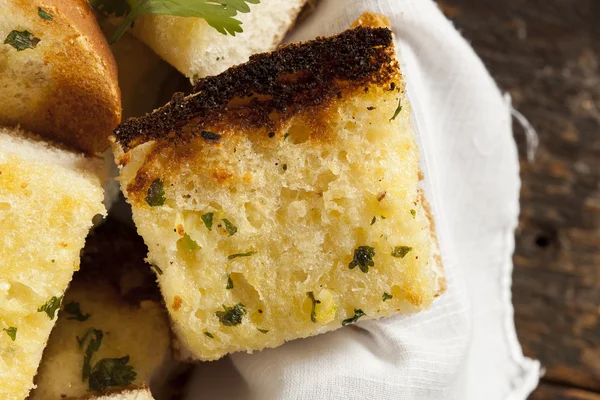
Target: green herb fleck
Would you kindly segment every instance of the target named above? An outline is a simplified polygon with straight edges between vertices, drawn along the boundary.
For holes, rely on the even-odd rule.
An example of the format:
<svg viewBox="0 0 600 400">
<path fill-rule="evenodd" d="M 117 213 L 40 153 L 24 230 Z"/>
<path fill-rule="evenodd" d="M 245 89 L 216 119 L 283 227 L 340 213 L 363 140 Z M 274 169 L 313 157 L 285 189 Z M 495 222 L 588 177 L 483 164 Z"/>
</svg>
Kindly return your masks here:
<svg viewBox="0 0 600 400">
<path fill-rule="evenodd" d="M 269 330 L 257 328 L 259 332 L 264 333 L 262 334 L 266 334 L 270 331 Z"/>
<path fill-rule="evenodd" d="M 199 73 L 198 75 L 197 73 L 193 75 L 192 80 L 195 81 L 199 79 Z"/>
<path fill-rule="evenodd" d="M 236 258 L 243 257 L 247 257 L 256 254 L 256 251 L 248 251 L 250 252 L 234 254 L 228 256 L 228 260 L 232 260 Z"/>
<path fill-rule="evenodd" d="M 221 135 L 217 133 L 208 131 L 202 131 L 201 134 L 201 136 L 205 141 L 210 142 L 217 142 L 221 139 Z"/>
<path fill-rule="evenodd" d="M 361 309 L 355 309 L 354 311 L 355 315 L 353 317 L 346 319 L 342 321 L 342 326 L 345 326 L 357 322 L 359 318 L 366 315 Z"/>
<path fill-rule="evenodd" d="M 308 293 L 307 291 L 307 296 L 309 297 L 312 302 L 311 311 L 310 317 L 312 322 L 315 323 L 317 322 L 316 315 L 316 305 L 321 303 L 321 301 L 316 299 L 313 292 L 309 291 Z"/>
<path fill-rule="evenodd" d="M 55 263 L 55 260 L 53 259 L 50 261 L 53 263 Z"/>
<path fill-rule="evenodd" d="M 212 339 L 214 339 L 213 333 L 212 335 L 210 332 L 204 331 L 206 332 L 203 332 L 204 335 Z"/>
<path fill-rule="evenodd" d="M 411 208 L 410 212 L 414 220 L 415 217 L 416 219 L 416 210 L 412 209 Z"/>
<path fill-rule="evenodd" d="M 234 285 L 230 275 L 228 275 L 227 283 L 226 288 L 228 290 L 233 289 L 234 287 Z"/>
<path fill-rule="evenodd" d="M 226 231 L 228 232 L 229 236 L 231 236 L 235 234 L 238 230 L 238 228 L 234 225 L 227 219 L 223 219 L 222 221 L 224 222 Z"/>
<path fill-rule="evenodd" d="M 94 353 L 98 351 L 103 339 L 103 331 L 91 328 L 86 331 L 86 332 L 82 338 L 76 337 L 78 343 L 80 348 L 82 348 L 86 340 L 90 338 L 85 351 L 84 356 L 82 372 L 82 381 L 84 381 L 90 376 L 92 369 L 91 364 L 91 360 Z"/>
<path fill-rule="evenodd" d="M 284 170 L 282 171 L 287 171 L 288 167 L 287 164 L 283 164 L 282 168 Z"/>
<path fill-rule="evenodd" d="M 285 140 L 290 136 L 289 132 L 288 132 L 284 134 L 284 140 Z"/>
<path fill-rule="evenodd" d="M 397 246 L 392 249 L 391 255 L 394 257 L 399 258 L 404 258 L 412 249 L 412 247 L 404 246 Z"/>
<path fill-rule="evenodd" d="M 55 316 L 56 312 L 60 307 L 61 301 L 62 303 L 63 296 L 58 297 L 54 296 L 48 300 L 43 306 L 39 307 L 37 311 L 40 312 L 45 312 L 50 320 L 53 320 Z"/>
<path fill-rule="evenodd" d="M 13 341 L 17 340 L 16 339 L 17 333 L 17 328 L 15 327 L 11 327 L 3 329 L 12 340 Z"/>
<path fill-rule="evenodd" d="M 84 315 L 83 313 L 82 313 L 80 308 L 80 304 L 76 302 L 71 302 L 67 304 L 66 304 L 64 308 L 64 311 L 69 314 L 70 314 L 74 315 L 67 318 L 69 320 L 86 321 L 90 316 L 89 312 Z"/>
<path fill-rule="evenodd" d="M 222 34 L 230 34 L 234 37 L 236 33 L 243 32 L 241 20 L 234 18 L 238 12 L 245 13 L 250 11 L 249 4 L 258 4 L 260 0 L 126 0 L 90 0 L 91 5 L 98 10 L 106 14 L 113 14 L 125 17 L 111 39 L 111 43 L 118 41 L 139 16 L 146 14 L 161 14 L 185 17 L 194 17 L 204 19 L 212 27 Z"/>
<path fill-rule="evenodd" d="M 380 216 L 382 220 L 385 220 L 387 218 L 383 216 L 383 215 L 381 216 Z"/>
<path fill-rule="evenodd" d="M 52 15 L 50 14 L 46 11 L 39 7 L 38 8 L 38 13 L 39 17 L 45 20 L 52 21 L 53 19 Z"/>
<path fill-rule="evenodd" d="M 127 365 L 130 359 L 128 355 L 120 358 L 106 358 L 97 362 L 91 371 L 89 378 L 89 389 L 93 391 L 100 392 L 104 391 L 107 387 L 117 387 L 130 385 L 135 380 L 137 375 L 132 366 Z"/>
<path fill-rule="evenodd" d="M 161 179 L 157 178 L 151 184 L 148 189 L 147 196 L 145 199 L 148 205 L 152 206 L 152 207 L 164 205 L 166 199 L 165 196 L 164 185 Z"/>
<path fill-rule="evenodd" d="M 386 292 L 384 292 L 382 296 L 382 301 L 384 301 L 384 302 L 389 299 L 392 299 L 393 297 L 394 296 Z"/>
<path fill-rule="evenodd" d="M 163 272 L 161 268 L 154 264 L 151 264 L 151 268 L 155 270 L 158 275 L 163 275 Z"/>
<path fill-rule="evenodd" d="M 373 259 L 375 255 L 375 248 L 368 246 L 359 246 L 354 252 L 353 260 L 349 264 L 349 269 L 354 269 L 357 265 L 363 273 L 367 273 L 369 266 L 373 267 L 374 263 Z"/>
<path fill-rule="evenodd" d="M 14 30 L 9 33 L 4 41 L 4 44 L 8 44 L 15 48 L 18 51 L 22 51 L 28 49 L 34 49 L 41 40 L 30 33 L 27 30 L 21 31 Z"/>
<path fill-rule="evenodd" d="M 217 311 L 215 314 L 219 319 L 222 324 L 226 326 L 234 326 L 239 325 L 242 321 L 243 317 L 246 313 L 245 307 L 241 302 L 232 307 L 228 307 L 223 305 L 224 311 Z"/>
<path fill-rule="evenodd" d="M 376 217 L 374 216 L 371 221 L 370 224 L 371 225 L 373 225 L 376 221 Z"/>
<path fill-rule="evenodd" d="M 186 249 L 191 252 L 196 251 L 199 247 L 199 245 L 186 233 L 180 240 L 185 249 Z"/>
<path fill-rule="evenodd" d="M 393 117 L 388 121 L 390 122 L 396 119 L 396 118 L 400 113 L 402 109 L 401 98 L 399 98 L 398 102 L 398 106 L 395 111 Z"/>
<path fill-rule="evenodd" d="M 202 215 L 201 218 L 204 224 L 209 231 L 212 231 L 213 221 L 214 213 L 210 212 L 212 213 L 207 213 Z"/>
</svg>

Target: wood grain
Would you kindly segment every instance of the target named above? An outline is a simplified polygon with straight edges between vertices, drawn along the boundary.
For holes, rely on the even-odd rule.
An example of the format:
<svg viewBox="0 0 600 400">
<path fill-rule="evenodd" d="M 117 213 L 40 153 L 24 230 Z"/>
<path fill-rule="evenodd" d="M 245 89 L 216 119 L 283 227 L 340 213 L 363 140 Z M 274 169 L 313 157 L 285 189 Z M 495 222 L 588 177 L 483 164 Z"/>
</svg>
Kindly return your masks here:
<svg viewBox="0 0 600 400">
<path fill-rule="evenodd" d="M 531 395 L 529 400 L 600 400 L 600 394 L 577 389 L 559 386 L 546 383 L 542 383 L 535 392 Z"/>
<path fill-rule="evenodd" d="M 517 332 L 526 354 L 541 361 L 547 370 L 545 379 L 593 391 L 600 391 L 600 22 L 600 0 L 443 0 L 438 3 L 447 16 L 452 19 L 482 58 L 503 91 L 509 91 L 513 100 L 513 106 L 527 117 L 539 134 L 540 144 L 535 163 L 526 162 L 523 129 L 515 123 L 514 132 L 520 149 L 522 187 L 520 224 L 517 232 L 513 294 Z M 578 391 L 553 395 L 551 389 L 542 385 L 532 399 L 600 399 L 597 395 Z"/>
</svg>

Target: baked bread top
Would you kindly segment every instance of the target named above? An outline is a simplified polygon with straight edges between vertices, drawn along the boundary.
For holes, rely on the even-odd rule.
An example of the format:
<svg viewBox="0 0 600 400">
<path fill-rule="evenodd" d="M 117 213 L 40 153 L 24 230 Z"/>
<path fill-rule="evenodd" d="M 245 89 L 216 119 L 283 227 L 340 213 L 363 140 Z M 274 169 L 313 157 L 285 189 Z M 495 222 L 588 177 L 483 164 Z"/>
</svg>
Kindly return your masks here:
<svg viewBox="0 0 600 400">
<path fill-rule="evenodd" d="M 0 125 L 20 125 L 26 129 L 49 139 L 63 143 L 74 149 L 91 154 L 101 152 L 108 147 L 108 137 L 121 118 L 120 92 L 117 80 L 117 70 L 113 56 L 97 23 L 94 13 L 86 0 L 0 0 L 0 78 L 0 101 L 3 106 L 0 112 Z"/>
</svg>

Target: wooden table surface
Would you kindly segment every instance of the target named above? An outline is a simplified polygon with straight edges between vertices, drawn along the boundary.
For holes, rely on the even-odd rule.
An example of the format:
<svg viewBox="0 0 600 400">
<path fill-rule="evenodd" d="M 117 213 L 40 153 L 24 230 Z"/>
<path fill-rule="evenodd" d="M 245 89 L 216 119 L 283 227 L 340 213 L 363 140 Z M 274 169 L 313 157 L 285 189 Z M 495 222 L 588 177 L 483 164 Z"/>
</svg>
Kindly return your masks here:
<svg viewBox="0 0 600 400">
<path fill-rule="evenodd" d="M 513 295 L 517 332 L 526 355 L 540 360 L 546 370 L 543 381 L 530 399 L 561 399 L 600 400 L 600 0 L 439 0 L 440 7 L 469 41 L 481 57 L 502 90 L 511 93 L 514 107 L 527 117 L 539 135 L 540 143 L 535 162 L 531 164 L 526 161 L 523 129 L 516 122 L 512 128 L 520 148 L 522 185 L 520 222 L 516 237 L 516 251 L 514 256 Z"/>
</svg>

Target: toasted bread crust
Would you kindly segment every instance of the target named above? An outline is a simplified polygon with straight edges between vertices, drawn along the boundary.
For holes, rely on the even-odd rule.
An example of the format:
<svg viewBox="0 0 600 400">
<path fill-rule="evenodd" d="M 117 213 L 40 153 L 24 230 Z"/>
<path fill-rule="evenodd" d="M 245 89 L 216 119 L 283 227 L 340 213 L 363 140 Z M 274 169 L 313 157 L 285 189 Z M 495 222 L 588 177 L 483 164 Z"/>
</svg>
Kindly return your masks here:
<svg viewBox="0 0 600 400">
<path fill-rule="evenodd" d="M 97 23 L 92 9 L 86 0 L 5 0 L 11 20 L 4 22 L 5 26 L 14 23 L 14 29 L 27 29 L 42 40 L 37 47 L 19 53 L 8 47 L 3 55 L 7 66 L 14 65 L 11 60 L 26 56 L 40 63 L 46 70 L 41 69 L 36 74 L 43 79 L 35 80 L 23 71 L 12 71 L 12 83 L 24 92 L 33 87 L 39 88 L 41 98 L 35 98 L 35 105 L 24 107 L 22 112 L 0 112 L 0 123 L 8 125 L 18 124 L 31 131 L 89 154 L 99 153 L 108 147 L 108 137 L 121 118 L 121 102 L 118 84 L 116 62 Z M 19 93 L 14 91 L 0 96 L 6 103 L 15 102 L 19 106 Z M 44 20 L 38 16 L 38 7 L 51 14 L 53 20 Z"/>
<path fill-rule="evenodd" d="M 209 131 L 227 132 L 239 128 L 269 127 L 274 130 L 294 115 L 303 113 L 308 114 L 317 107 L 325 107 L 331 100 L 372 84 L 382 85 L 399 81 L 393 56 L 392 35 L 390 29 L 359 27 L 336 36 L 318 39 L 308 43 L 287 45 L 274 52 L 252 56 L 248 63 L 232 68 L 217 76 L 205 78 L 196 83 L 194 94 L 185 98 L 180 94 L 174 96 L 170 103 L 150 115 L 126 121 L 115 130 L 115 138 L 125 151 L 142 143 L 160 138 L 175 142 L 182 142 L 191 136 L 183 127 L 191 123 L 198 124 L 196 131 Z"/>
</svg>

